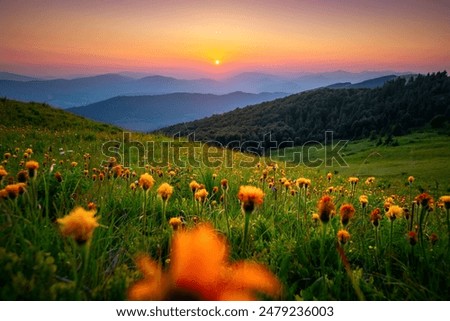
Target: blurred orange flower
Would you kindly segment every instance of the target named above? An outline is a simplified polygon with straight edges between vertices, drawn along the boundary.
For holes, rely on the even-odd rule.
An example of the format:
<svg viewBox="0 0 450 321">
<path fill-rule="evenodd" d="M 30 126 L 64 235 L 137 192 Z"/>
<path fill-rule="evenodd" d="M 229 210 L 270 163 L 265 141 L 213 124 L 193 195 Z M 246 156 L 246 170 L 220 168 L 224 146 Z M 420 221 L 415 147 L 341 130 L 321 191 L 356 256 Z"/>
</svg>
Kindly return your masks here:
<svg viewBox="0 0 450 321">
<path fill-rule="evenodd" d="M 330 219 L 330 217 L 334 216 L 335 212 L 335 206 L 330 196 L 324 196 L 319 200 L 318 205 L 318 214 L 320 219 L 323 223 L 327 223 Z"/>
<path fill-rule="evenodd" d="M 231 264 L 228 262 L 229 252 L 226 240 L 215 232 L 211 226 L 202 224 L 189 231 L 181 231 L 174 236 L 169 270 L 163 272 L 158 264 L 147 257 L 141 257 L 137 258 L 137 264 L 144 277 L 129 288 L 128 293 L 128 299 L 135 300 L 256 300 L 259 292 L 276 298 L 281 292 L 281 285 L 275 276 L 265 267 L 257 263 L 242 261 Z"/>
<path fill-rule="evenodd" d="M 341 221 L 344 226 L 348 224 L 350 219 L 354 216 L 355 210 L 355 209 L 352 204 L 343 204 L 340 208 L 340 215 Z"/>
</svg>

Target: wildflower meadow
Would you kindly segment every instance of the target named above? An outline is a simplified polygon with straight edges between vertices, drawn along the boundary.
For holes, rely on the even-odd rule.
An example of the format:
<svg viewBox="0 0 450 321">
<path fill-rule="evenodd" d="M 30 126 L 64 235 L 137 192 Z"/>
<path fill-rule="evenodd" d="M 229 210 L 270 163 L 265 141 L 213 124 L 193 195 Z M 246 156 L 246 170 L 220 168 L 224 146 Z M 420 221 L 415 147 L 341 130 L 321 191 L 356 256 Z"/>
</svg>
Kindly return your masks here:
<svg viewBox="0 0 450 321">
<path fill-rule="evenodd" d="M 66 116 L 58 111 L 57 120 L 68 125 L 63 128 L 45 128 L 29 119 L 23 125 L 2 123 L 0 153 L 0 299 L 5 300 L 364 300 L 450 300 L 450 279 L 448 274 L 450 263 L 450 191 L 445 189 L 425 189 L 433 183 L 410 173 L 397 176 L 361 174 L 355 170 L 323 167 L 292 166 L 283 160 L 245 154 L 238 151 L 217 149 L 213 155 L 225 155 L 227 162 L 191 162 L 205 158 L 205 149 L 177 150 L 177 155 L 170 154 L 165 163 L 150 161 L 148 156 L 160 155 L 160 150 L 153 149 L 145 155 L 132 151 L 129 159 L 107 155 L 102 146 L 119 140 L 121 130 Z M 135 133 L 136 141 L 161 142 L 170 138 Z M 121 157 L 120 144 L 116 144 L 116 154 Z M 170 160 L 183 159 L 183 166 Z"/>
</svg>

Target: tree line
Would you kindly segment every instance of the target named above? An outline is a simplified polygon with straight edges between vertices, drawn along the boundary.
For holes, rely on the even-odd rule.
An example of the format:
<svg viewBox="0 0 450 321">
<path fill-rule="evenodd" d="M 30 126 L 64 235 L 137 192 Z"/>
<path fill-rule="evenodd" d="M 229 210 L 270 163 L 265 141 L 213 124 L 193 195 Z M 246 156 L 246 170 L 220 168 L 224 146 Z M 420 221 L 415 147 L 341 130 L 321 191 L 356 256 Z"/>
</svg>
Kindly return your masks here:
<svg viewBox="0 0 450 321">
<path fill-rule="evenodd" d="M 447 126 L 450 114 L 450 80 L 446 71 L 429 74 L 395 78 L 381 87 L 373 89 L 336 89 L 324 88 L 308 91 L 272 101 L 237 109 L 227 113 L 164 128 L 158 131 L 170 135 L 178 134 L 185 136 L 195 134 L 195 139 L 203 141 L 215 141 L 223 145 L 233 141 L 260 141 L 270 133 L 273 141 L 292 141 L 297 145 L 310 141 L 323 141 L 324 131 L 332 131 L 335 139 L 359 139 L 386 136 L 391 137 L 406 134 L 415 129 L 428 125 L 435 127 Z"/>
</svg>

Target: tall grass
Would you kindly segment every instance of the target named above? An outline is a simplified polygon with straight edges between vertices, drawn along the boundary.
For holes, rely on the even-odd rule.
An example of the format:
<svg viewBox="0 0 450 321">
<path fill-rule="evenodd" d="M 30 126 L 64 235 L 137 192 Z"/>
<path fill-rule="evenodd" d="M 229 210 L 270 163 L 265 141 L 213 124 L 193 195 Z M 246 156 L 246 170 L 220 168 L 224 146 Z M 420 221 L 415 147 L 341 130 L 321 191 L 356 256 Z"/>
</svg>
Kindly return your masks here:
<svg viewBox="0 0 450 321">
<path fill-rule="evenodd" d="M 327 178 L 328 168 L 287 167 L 280 160 L 275 170 L 272 162 L 262 158 L 251 167 L 240 167 L 240 162 L 248 157 L 240 153 L 232 152 L 233 166 L 195 167 L 146 163 L 144 167 L 131 166 L 129 175 L 114 176 L 109 168 L 101 167 L 109 161 L 101 152 L 101 144 L 109 140 L 119 139 L 120 133 L 98 132 L 85 128 L 51 131 L 33 127 L 15 128 L 4 126 L 0 128 L 2 165 L 8 174 L 1 181 L 0 190 L 17 181 L 17 173 L 24 168 L 26 160 L 32 159 L 41 164 L 36 177 L 27 181 L 24 193 L 13 198 L 1 192 L 0 204 L 0 299 L 5 300 L 125 300 L 130 285 L 141 277 L 135 262 L 136 256 L 143 253 L 151 257 L 165 269 L 170 266 L 171 237 L 174 233 L 169 223 L 170 218 L 182 217 L 183 228 L 190 229 L 199 224 L 208 223 L 227 238 L 232 261 L 246 259 L 265 264 L 283 284 L 282 300 L 450 300 L 448 210 L 438 202 L 439 197 L 449 193 L 443 186 L 448 182 L 448 171 L 442 175 L 439 188 L 432 188 L 436 184 L 420 174 L 412 184 L 407 182 L 408 171 L 398 177 L 387 175 L 373 175 L 372 171 L 352 171 L 353 167 L 340 171 L 336 169 L 330 182 Z M 87 207 L 90 202 L 95 203 L 99 225 L 94 232 L 89 247 L 81 247 L 71 239 L 62 236 L 57 221 L 77 206 Z M 338 215 L 334 215 L 326 225 L 315 219 L 319 198 L 330 195 L 337 212 L 342 204 L 351 204 L 357 210 L 345 228 L 351 236 L 345 244 L 339 242 L 337 235 L 342 226 Z M 435 200 L 431 209 L 418 208 L 414 216 L 404 215 L 391 222 L 386 216 L 384 206 L 388 197 L 403 209 L 411 209 L 411 199 L 425 191 Z M 237 196 L 241 185 L 258 186 L 264 193 L 264 201 L 251 212 L 244 212 Z M 152 175 L 156 183 L 147 191 L 131 187 L 144 172 Z M 194 179 L 207 190 L 208 196 L 201 204 L 194 196 L 188 184 Z M 175 188 L 167 203 L 157 197 L 157 187 L 166 182 Z M 371 222 L 371 212 L 380 208 L 381 218 L 376 228 Z M 295 183 L 299 177 L 308 177 L 311 181 L 307 188 Z M 136 134 L 137 139 L 158 141 L 163 138 Z M 361 195 L 367 195 L 368 204 L 363 208 L 358 200 Z M 417 245 L 411 240 L 410 231 L 420 233 Z M 353 188 L 348 180 L 354 174 L 360 179 Z M 28 147 L 34 152 L 24 160 L 24 153 Z M 376 177 L 372 183 L 364 183 L 369 175 Z M 390 166 L 384 161 L 379 161 L 379 167 Z M 205 157 L 198 150 L 195 158 Z M 2 156 L 6 153 L 12 154 L 7 160 Z M 227 179 L 226 188 L 220 182 Z M 60 173 L 60 181 L 54 175 Z"/>
</svg>

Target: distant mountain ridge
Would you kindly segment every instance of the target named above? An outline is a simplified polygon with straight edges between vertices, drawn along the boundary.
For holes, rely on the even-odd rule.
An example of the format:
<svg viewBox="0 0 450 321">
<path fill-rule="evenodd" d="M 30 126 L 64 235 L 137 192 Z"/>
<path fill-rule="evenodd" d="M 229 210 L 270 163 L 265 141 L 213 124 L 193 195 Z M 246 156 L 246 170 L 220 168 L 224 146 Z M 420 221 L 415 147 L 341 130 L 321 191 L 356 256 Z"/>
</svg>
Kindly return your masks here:
<svg viewBox="0 0 450 321">
<path fill-rule="evenodd" d="M 229 111 L 235 108 L 273 100 L 287 95 L 284 93 L 267 93 L 253 94 L 241 92 L 233 92 L 233 93 L 222 95 L 190 93 L 176 93 L 160 95 L 134 96 L 121 96 L 84 106 L 66 109 L 70 112 L 94 120 L 116 125 L 126 129 L 145 132 L 155 130 L 159 128 L 177 123 L 190 121 L 204 117 Z"/>
<path fill-rule="evenodd" d="M 351 73 L 343 71 L 312 74 L 307 74 L 299 76 L 280 76 L 268 74 L 251 72 L 242 73 L 222 80 L 217 80 L 205 78 L 195 79 L 180 79 L 157 75 L 149 76 L 137 79 L 119 74 L 108 74 L 70 79 L 56 79 L 44 80 L 8 73 L 0 73 L 0 96 L 23 101 L 31 101 L 47 103 L 57 107 L 66 108 L 90 104 L 118 96 L 157 95 L 184 92 L 223 95 L 229 93 L 239 91 L 256 94 L 263 92 L 284 92 L 290 94 L 296 93 L 341 82 L 348 82 L 355 83 L 391 74 L 394 72 L 371 72 Z"/>
<path fill-rule="evenodd" d="M 0 80 L 20 81 L 30 81 L 37 80 L 39 79 L 31 77 L 7 72 L 0 72 Z"/>
<path fill-rule="evenodd" d="M 388 81 L 395 79 L 398 76 L 394 75 L 389 75 L 381 77 L 380 77 L 363 81 L 355 84 L 353 84 L 350 82 L 331 84 L 333 85 L 326 86 L 326 88 L 334 89 L 351 88 L 366 88 L 371 89 L 379 87 L 381 87 Z"/>
</svg>

